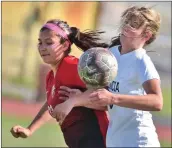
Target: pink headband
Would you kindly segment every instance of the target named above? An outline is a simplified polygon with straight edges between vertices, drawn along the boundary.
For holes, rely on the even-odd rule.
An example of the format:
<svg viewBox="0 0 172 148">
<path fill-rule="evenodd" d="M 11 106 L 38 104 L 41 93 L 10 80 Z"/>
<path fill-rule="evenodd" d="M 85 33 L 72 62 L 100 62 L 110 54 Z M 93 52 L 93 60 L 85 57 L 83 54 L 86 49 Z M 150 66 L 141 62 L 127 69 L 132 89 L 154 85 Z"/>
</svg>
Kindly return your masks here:
<svg viewBox="0 0 172 148">
<path fill-rule="evenodd" d="M 51 30 L 56 32 L 58 34 L 67 40 L 69 40 L 67 41 L 71 44 L 70 40 L 68 38 L 67 34 L 64 32 L 66 31 L 64 31 L 58 26 L 52 23 L 46 23 L 46 24 L 42 26 L 42 28 L 45 27 Z"/>
</svg>

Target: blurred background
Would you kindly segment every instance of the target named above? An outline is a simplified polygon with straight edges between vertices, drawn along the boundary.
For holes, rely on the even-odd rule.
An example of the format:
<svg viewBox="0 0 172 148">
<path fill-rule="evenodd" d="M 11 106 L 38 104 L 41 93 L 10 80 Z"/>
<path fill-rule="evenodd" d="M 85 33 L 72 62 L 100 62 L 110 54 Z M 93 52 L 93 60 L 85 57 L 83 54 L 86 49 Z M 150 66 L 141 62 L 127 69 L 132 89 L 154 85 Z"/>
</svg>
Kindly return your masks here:
<svg viewBox="0 0 172 148">
<path fill-rule="evenodd" d="M 2 81 L 2 147 L 59 147 L 66 146 L 61 132 L 58 125 L 53 121 L 45 125 L 32 136 L 27 139 L 16 139 L 11 136 L 9 131 L 12 126 L 18 124 L 24 126 L 28 126 L 33 118 L 39 110 L 44 100 L 46 99 L 45 94 L 45 76 L 49 69 L 49 67 L 42 62 L 37 51 L 37 44 L 39 29 L 48 19 L 58 18 L 67 21 L 70 26 L 77 26 L 82 31 L 86 29 L 98 29 L 106 31 L 106 34 L 101 37 L 109 43 L 112 37 L 118 34 L 119 19 L 122 12 L 128 7 L 134 5 L 150 6 L 160 12 L 162 19 L 161 29 L 156 41 L 146 49 L 157 52 L 148 52 L 148 54 L 152 59 L 160 75 L 162 82 L 162 87 L 164 99 L 164 106 L 162 111 L 157 113 L 153 113 L 153 118 L 158 134 L 162 146 L 171 147 L 171 2 L 2 2 Z M 78 57 L 83 53 L 74 46 L 71 54 Z"/>
</svg>

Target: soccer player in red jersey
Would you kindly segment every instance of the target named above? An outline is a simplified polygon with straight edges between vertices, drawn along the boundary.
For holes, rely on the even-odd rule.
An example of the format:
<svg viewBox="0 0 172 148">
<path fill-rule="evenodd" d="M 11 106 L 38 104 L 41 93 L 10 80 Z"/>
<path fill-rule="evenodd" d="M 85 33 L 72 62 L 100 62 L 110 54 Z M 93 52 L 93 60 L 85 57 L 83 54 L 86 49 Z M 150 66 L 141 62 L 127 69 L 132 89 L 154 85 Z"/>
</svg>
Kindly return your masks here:
<svg viewBox="0 0 172 148">
<path fill-rule="evenodd" d="M 44 62 L 50 65 L 52 70 L 47 74 L 46 81 L 46 86 L 47 100 L 38 113 L 35 118 L 29 126 L 25 128 L 19 125 L 12 127 L 11 132 L 14 137 L 26 138 L 30 136 L 43 124 L 53 117 L 58 121 L 58 119 L 53 111 L 59 109 L 55 106 L 65 101 L 59 99 L 59 94 L 60 86 L 65 86 L 78 89 L 82 91 L 86 91 L 86 86 L 80 79 L 77 70 L 78 59 L 73 56 L 68 56 L 71 50 L 71 46 L 73 43 L 82 50 L 85 51 L 92 47 L 107 47 L 107 44 L 98 42 L 99 40 L 99 34 L 103 32 L 93 31 L 81 32 L 75 27 L 70 27 L 67 23 L 60 20 L 50 20 L 41 28 L 38 41 L 39 41 L 38 48 L 40 55 Z M 61 124 L 60 122 L 60 126 L 63 133 L 66 144 L 71 148 L 105 148 L 105 138 L 108 125 L 108 120 L 105 108 L 93 106 L 95 110 L 87 108 L 87 106 L 83 107 L 79 107 L 73 108 L 69 114 Z"/>
</svg>

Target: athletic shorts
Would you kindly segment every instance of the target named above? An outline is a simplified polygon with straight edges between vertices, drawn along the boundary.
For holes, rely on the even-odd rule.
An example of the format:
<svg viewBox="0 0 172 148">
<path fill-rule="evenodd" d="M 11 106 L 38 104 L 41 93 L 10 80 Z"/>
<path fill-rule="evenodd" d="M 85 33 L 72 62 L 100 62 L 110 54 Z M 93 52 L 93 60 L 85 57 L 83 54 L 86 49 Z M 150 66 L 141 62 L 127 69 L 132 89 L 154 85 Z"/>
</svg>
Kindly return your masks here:
<svg viewBox="0 0 172 148">
<path fill-rule="evenodd" d="M 103 138 L 102 133 L 101 133 L 97 118 L 96 119 L 96 116 L 88 120 L 84 120 L 78 121 L 74 123 L 70 126 L 67 128 L 62 130 L 63 132 L 64 138 L 66 143 L 69 148 L 105 148 L 105 144 Z"/>
</svg>

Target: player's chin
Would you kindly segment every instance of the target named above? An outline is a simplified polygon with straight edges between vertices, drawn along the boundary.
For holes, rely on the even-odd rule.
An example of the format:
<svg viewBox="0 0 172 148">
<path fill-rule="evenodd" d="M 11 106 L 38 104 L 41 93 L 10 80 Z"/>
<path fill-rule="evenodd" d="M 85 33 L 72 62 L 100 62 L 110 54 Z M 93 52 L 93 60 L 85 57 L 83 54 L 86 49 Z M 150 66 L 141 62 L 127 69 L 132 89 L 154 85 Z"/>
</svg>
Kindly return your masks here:
<svg viewBox="0 0 172 148">
<path fill-rule="evenodd" d="M 47 64 L 53 64 L 54 63 L 51 59 L 47 58 L 42 58 L 43 62 Z"/>
</svg>

